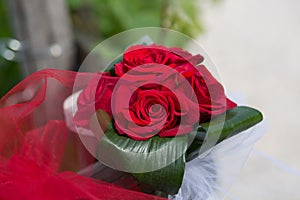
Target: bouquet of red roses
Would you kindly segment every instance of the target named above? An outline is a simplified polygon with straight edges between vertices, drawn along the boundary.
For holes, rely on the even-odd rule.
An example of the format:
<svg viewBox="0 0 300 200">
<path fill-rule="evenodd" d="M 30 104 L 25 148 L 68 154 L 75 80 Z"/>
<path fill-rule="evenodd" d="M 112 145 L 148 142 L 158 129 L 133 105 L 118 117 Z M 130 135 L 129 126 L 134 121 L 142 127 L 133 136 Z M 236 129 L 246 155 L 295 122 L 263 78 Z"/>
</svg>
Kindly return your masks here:
<svg viewBox="0 0 300 200">
<path fill-rule="evenodd" d="M 90 135 L 94 136 L 95 143 L 90 143 L 82 136 L 82 140 L 93 155 L 101 162 L 113 169 L 129 173 L 140 183 L 141 187 L 146 187 L 150 192 L 158 191 L 173 195 L 178 193 L 184 176 L 186 163 L 192 160 L 224 140 L 253 126 L 262 120 L 262 114 L 255 109 L 238 105 L 226 97 L 223 86 L 216 80 L 203 63 L 204 58 L 201 54 L 193 55 L 181 48 L 161 46 L 154 44 L 131 45 L 121 56 L 114 60 L 104 73 L 99 73 L 76 98 L 76 108 L 72 115 L 75 127 L 79 135 Z"/>
</svg>

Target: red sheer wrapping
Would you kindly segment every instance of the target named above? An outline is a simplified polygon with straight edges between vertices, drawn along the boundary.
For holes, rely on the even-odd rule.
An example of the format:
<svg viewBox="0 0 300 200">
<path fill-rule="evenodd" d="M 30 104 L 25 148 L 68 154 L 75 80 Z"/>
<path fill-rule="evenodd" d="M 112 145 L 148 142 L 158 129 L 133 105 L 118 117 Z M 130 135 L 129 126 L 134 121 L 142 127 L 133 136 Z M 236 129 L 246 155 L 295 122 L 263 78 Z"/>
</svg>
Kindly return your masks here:
<svg viewBox="0 0 300 200">
<path fill-rule="evenodd" d="M 63 100 L 73 92 L 73 85 L 76 78 L 80 84 L 77 89 L 84 88 L 95 74 L 83 73 L 48 69 L 34 73 L 21 82 L 3 97 L 0 101 L 0 199 L 7 199 L 11 200 L 18 199 L 29 200 L 44 199 L 120 199 L 128 200 L 135 199 L 165 199 L 158 197 L 149 195 L 121 188 L 102 181 L 79 175 L 71 171 L 76 171 L 89 164 L 95 160 L 87 153 L 75 134 L 70 132 L 66 127 L 63 114 Z"/>
</svg>

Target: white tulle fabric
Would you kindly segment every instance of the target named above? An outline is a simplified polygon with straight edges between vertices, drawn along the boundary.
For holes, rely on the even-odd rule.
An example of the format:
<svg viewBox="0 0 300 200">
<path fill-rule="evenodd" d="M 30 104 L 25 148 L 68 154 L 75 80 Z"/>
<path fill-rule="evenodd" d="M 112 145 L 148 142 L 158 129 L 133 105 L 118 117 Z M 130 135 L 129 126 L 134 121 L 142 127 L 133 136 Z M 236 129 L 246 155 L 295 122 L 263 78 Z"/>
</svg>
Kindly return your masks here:
<svg viewBox="0 0 300 200">
<path fill-rule="evenodd" d="M 262 136 L 264 131 L 261 124 L 259 124 L 222 142 L 217 145 L 209 152 L 205 156 L 201 156 L 187 163 L 186 165 L 184 177 L 182 185 L 178 194 L 174 196 L 169 196 L 170 199 L 181 200 L 220 200 L 225 196 L 229 189 L 238 177 L 243 166 L 247 160 L 255 144 Z"/>
</svg>

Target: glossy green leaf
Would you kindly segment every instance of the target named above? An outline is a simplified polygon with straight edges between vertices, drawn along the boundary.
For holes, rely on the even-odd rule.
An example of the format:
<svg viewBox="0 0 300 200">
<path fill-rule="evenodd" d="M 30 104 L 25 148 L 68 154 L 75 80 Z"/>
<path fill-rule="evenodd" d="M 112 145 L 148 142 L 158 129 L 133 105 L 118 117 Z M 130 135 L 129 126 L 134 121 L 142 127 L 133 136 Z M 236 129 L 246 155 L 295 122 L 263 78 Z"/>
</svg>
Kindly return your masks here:
<svg viewBox="0 0 300 200">
<path fill-rule="evenodd" d="M 174 162 L 166 167 L 162 168 L 162 169 L 151 172 L 145 173 L 134 173 L 133 176 L 134 176 L 143 183 L 149 185 L 153 187 L 157 190 L 159 190 L 169 194 L 177 194 L 180 187 L 181 187 L 182 181 L 184 175 L 185 163 L 185 154 L 178 159 Z"/>
<path fill-rule="evenodd" d="M 199 155 L 199 150 L 203 143 L 207 141 L 214 140 L 217 138 L 217 144 L 224 140 L 237 134 L 249 128 L 262 121 L 263 117 L 261 112 L 253 108 L 248 107 L 244 106 L 239 106 L 235 108 L 226 112 L 226 116 L 222 115 L 223 116 L 218 116 L 213 119 L 209 122 L 200 124 L 197 131 L 196 136 L 193 142 L 190 146 L 187 152 L 187 156 L 186 157 L 188 161 L 191 160 Z M 224 120 L 225 116 L 225 122 Z M 224 125 L 223 122 L 224 121 Z"/>
<path fill-rule="evenodd" d="M 139 141 L 117 134 L 112 125 L 107 130 L 104 137 L 101 139 L 98 150 L 98 157 L 102 162 L 115 169 L 130 172 L 140 181 L 144 184 L 152 186 L 156 188 L 156 190 L 160 190 L 169 194 L 176 194 L 181 186 L 185 167 L 185 155 L 188 139 L 188 135 L 169 138 L 163 138 L 156 136 L 144 141 Z M 152 169 L 156 169 L 153 172 Z"/>
</svg>

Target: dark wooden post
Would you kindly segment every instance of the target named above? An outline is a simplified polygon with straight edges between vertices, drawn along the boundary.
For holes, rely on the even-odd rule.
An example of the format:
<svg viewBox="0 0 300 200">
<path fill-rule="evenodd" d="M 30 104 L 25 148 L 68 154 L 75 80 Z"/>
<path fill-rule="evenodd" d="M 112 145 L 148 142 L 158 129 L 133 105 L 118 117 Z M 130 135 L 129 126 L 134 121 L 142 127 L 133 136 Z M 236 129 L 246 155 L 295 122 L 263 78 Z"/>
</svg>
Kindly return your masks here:
<svg viewBox="0 0 300 200">
<path fill-rule="evenodd" d="M 7 4 L 8 4 L 13 27 L 16 38 L 21 41 L 22 47 L 20 55 L 21 57 L 21 62 L 23 69 L 24 75 L 27 75 L 33 72 L 46 68 L 70 69 L 73 64 L 74 51 L 73 44 L 73 40 L 68 11 L 64 0 L 7 0 Z"/>
</svg>

